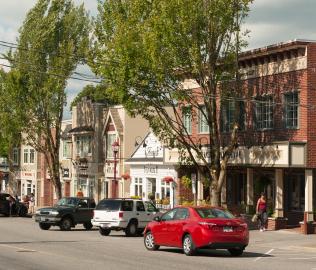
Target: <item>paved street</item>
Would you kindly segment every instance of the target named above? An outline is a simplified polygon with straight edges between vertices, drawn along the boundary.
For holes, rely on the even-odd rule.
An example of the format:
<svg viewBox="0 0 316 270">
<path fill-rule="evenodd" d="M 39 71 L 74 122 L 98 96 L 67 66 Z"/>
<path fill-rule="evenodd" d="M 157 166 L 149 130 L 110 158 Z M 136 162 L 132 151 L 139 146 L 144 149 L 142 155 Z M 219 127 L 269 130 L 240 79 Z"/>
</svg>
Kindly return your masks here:
<svg viewBox="0 0 316 270">
<path fill-rule="evenodd" d="M 251 242 L 243 256 L 238 258 L 230 257 L 226 251 L 202 251 L 194 257 L 188 257 L 182 254 L 180 249 L 162 248 L 158 251 L 150 252 L 144 248 L 142 237 L 128 238 L 121 232 L 115 232 L 107 237 L 100 236 L 97 230 L 86 231 L 80 226 L 69 232 L 61 232 L 56 226 L 48 231 L 41 231 L 32 218 L 10 218 L 0 217 L 0 269 L 10 270 L 45 269 L 119 269 L 148 269 L 152 270 L 159 269 L 219 269 L 223 270 L 228 269 L 283 269 L 316 270 L 316 236 L 305 236 L 295 233 L 286 231 L 274 232 L 251 232 Z"/>
</svg>

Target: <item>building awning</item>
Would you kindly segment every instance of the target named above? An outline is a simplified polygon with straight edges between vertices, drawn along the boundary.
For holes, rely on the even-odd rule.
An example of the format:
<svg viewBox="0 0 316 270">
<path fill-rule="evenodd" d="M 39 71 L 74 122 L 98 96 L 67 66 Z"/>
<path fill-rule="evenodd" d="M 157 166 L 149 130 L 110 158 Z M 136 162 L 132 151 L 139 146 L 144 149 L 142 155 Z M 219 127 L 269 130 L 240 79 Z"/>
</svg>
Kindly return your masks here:
<svg viewBox="0 0 316 270">
<path fill-rule="evenodd" d="M 69 130 L 68 133 L 76 134 L 79 133 L 89 133 L 94 132 L 94 129 L 90 126 L 78 126 L 80 127 L 76 127 Z"/>
</svg>

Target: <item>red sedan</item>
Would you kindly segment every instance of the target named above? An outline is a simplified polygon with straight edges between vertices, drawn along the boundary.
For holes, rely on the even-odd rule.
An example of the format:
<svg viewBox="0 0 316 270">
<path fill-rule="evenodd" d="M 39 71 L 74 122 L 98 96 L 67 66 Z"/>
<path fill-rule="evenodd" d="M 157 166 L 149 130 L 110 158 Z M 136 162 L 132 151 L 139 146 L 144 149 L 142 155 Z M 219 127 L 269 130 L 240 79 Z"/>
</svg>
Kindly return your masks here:
<svg viewBox="0 0 316 270">
<path fill-rule="evenodd" d="M 160 217 L 155 217 L 153 221 L 148 224 L 144 232 L 144 241 L 145 247 L 149 250 L 156 250 L 161 246 L 181 247 L 186 255 L 193 255 L 197 249 L 207 248 L 212 249 L 227 249 L 232 256 L 241 256 L 249 241 L 249 233 L 247 225 L 245 222 L 233 216 L 231 213 L 224 209 L 216 207 L 178 207 L 169 211 Z"/>
</svg>

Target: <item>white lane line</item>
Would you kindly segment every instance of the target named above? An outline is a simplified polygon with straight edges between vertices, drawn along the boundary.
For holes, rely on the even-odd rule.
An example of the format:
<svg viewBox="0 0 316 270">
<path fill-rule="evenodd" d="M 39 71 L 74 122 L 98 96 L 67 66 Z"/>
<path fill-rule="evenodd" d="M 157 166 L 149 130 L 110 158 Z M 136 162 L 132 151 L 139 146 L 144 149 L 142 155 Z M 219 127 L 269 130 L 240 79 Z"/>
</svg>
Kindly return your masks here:
<svg viewBox="0 0 316 270">
<path fill-rule="evenodd" d="M 11 245 L 4 244 L 0 244 L 0 248 L 1 246 L 5 247 L 19 250 L 24 251 L 36 252 L 36 250 L 29 249 L 25 248 L 23 248 Z"/>
<path fill-rule="evenodd" d="M 302 257 L 300 258 L 290 258 L 288 259 L 295 260 L 303 260 L 316 259 L 316 257 Z M 316 268 L 312 268 L 315 269 L 316 269 Z"/>
<path fill-rule="evenodd" d="M 266 253 L 259 257 L 254 260 L 255 261 L 257 261 L 265 257 L 267 256 L 265 255 L 269 255 L 274 249 L 270 249 L 270 250 L 266 252 Z"/>
</svg>

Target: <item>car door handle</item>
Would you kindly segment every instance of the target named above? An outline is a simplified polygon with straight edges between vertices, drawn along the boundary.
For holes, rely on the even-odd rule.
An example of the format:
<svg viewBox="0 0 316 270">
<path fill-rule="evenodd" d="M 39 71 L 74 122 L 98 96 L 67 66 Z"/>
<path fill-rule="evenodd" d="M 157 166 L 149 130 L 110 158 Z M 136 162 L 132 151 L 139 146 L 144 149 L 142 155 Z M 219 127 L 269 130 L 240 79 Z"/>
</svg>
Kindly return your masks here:
<svg viewBox="0 0 316 270">
<path fill-rule="evenodd" d="M 139 215 L 139 213 L 136 213 L 136 215 Z"/>
</svg>

